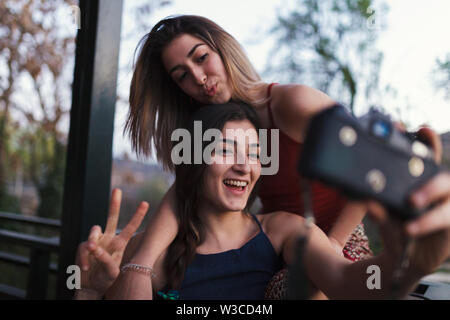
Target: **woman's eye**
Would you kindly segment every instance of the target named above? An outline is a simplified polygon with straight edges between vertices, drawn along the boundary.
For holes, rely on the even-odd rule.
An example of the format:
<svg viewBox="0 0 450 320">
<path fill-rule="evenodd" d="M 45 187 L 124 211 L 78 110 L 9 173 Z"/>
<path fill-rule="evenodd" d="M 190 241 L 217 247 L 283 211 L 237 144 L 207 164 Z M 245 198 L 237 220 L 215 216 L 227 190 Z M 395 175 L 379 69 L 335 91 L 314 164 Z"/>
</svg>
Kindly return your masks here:
<svg viewBox="0 0 450 320">
<path fill-rule="evenodd" d="M 200 63 L 204 61 L 208 55 L 209 54 L 205 54 L 201 56 L 198 60 L 199 63 L 200 61 Z"/>
<path fill-rule="evenodd" d="M 187 76 L 187 72 L 183 72 L 183 73 L 178 79 L 179 82 L 183 81 L 186 77 Z"/>
<path fill-rule="evenodd" d="M 259 154 L 249 154 L 248 157 L 252 159 L 258 160 L 259 158 Z"/>
<path fill-rule="evenodd" d="M 223 155 L 231 155 L 233 154 L 232 150 L 228 149 L 220 149 L 220 152 L 219 153 Z"/>
</svg>

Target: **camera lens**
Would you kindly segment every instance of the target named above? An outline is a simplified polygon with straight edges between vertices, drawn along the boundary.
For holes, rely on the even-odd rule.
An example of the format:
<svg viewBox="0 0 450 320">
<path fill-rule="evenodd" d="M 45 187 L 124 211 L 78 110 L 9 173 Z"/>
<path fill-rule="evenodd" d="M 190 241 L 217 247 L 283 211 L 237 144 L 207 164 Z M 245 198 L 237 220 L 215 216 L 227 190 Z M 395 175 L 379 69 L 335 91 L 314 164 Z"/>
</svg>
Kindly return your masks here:
<svg viewBox="0 0 450 320">
<path fill-rule="evenodd" d="M 379 119 L 378 119 L 374 121 L 372 127 L 372 133 L 376 136 L 384 139 L 389 137 L 389 136 L 391 133 L 391 127 L 390 123 Z"/>
</svg>

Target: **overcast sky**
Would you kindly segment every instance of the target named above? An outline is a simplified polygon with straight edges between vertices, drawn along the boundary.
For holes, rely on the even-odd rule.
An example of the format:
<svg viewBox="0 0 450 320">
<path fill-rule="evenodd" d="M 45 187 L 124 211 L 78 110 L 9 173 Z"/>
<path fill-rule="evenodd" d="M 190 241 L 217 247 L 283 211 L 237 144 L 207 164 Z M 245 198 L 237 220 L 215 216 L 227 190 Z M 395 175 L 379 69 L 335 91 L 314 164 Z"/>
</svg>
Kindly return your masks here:
<svg viewBox="0 0 450 320">
<path fill-rule="evenodd" d="M 383 99 L 387 110 L 401 109 L 401 117 L 414 127 L 427 123 L 440 133 L 450 131 L 450 101 L 444 99 L 444 94 L 435 90 L 431 81 L 436 58 L 443 59 L 450 50 L 449 32 L 450 28 L 450 0 L 393 0 L 389 2 L 390 9 L 388 15 L 385 19 L 387 23 L 386 29 L 382 32 L 376 45 L 385 54 L 380 74 L 381 87 L 389 85 L 397 90 L 397 96 Z M 213 0 L 172 0 L 173 4 L 154 11 L 151 16 L 151 22 L 155 23 L 161 19 L 173 14 L 195 14 L 205 16 L 218 23 L 241 43 L 258 71 L 263 72 L 267 60 L 268 52 L 273 46 L 272 40 L 268 31 L 275 21 L 276 14 L 281 8 L 281 4 L 286 7 L 286 1 L 272 0 L 229 0 L 225 1 Z M 117 106 L 114 153 L 117 157 L 125 151 L 131 154 L 127 138 L 121 137 L 127 109 L 126 105 Z M 139 37 L 124 40 L 121 49 L 121 65 L 130 67 L 133 52 Z M 131 71 L 120 73 L 118 86 L 121 93 L 127 97 Z M 130 0 L 125 0 L 123 23 L 124 31 L 134 18 L 129 13 Z M 356 109 L 356 113 L 363 113 L 366 109 L 364 102 L 359 101 Z M 404 106 L 408 104 L 415 107 L 409 111 Z M 394 117 L 399 116 L 397 111 L 392 111 Z M 376 28 L 377 17 L 375 12 L 374 18 Z M 276 79 L 263 79 L 267 81 L 276 81 Z"/>
</svg>

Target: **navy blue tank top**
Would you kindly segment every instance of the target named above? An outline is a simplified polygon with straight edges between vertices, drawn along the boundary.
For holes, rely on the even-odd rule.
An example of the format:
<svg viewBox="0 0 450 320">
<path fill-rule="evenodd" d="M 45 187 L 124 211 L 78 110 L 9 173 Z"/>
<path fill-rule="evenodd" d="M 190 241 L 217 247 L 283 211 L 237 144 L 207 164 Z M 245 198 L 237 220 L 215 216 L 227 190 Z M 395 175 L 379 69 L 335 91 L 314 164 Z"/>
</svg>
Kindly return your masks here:
<svg viewBox="0 0 450 320">
<path fill-rule="evenodd" d="M 190 300 L 203 299 L 239 299 L 246 300 L 263 299 L 267 285 L 276 272 L 280 270 L 283 264 L 282 259 L 276 253 L 269 239 L 263 230 L 260 223 L 256 217 L 252 215 L 261 230 L 257 235 L 240 248 L 216 254 L 196 254 L 193 260 L 188 266 L 186 270 L 183 282 L 179 291 L 180 299 Z"/>
</svg>

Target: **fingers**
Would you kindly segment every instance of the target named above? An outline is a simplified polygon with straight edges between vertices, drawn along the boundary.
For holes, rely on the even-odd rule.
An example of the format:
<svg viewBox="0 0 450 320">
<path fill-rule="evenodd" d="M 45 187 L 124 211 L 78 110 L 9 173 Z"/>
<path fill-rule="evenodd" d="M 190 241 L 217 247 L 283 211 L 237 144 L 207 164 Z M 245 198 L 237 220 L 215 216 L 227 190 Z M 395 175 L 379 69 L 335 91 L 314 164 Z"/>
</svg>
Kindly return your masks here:
<svg viewBox="0 0 450 320">
<path fill-rule="evenodd" d="M 100 247 L 97 247 L 93 254 L 99 263 L 100 262 L 105 271 L 109 274 L 109 276 L 113 278 L 117 277 L 117 276 L 119 272 L 118 264 L 113 258 L 107 251 Z"/>
<path fill-rule="evenodd" d="M 423 141 L 427 141 L 427 142 L 432 148 L 434 152 L 434 156 L 436 163 L 440 163 L 442 159 L 442 155 L 443 151 L 442 142 L 440 138 L 431 128 L 427 127 L 424 126 L 418 130 L 417 134 Z"/>
<path fill-rule="evenodd" d="M 368 210 L 368 214 L 371 219 L 379 226 L 383 238 L 387 238 L 391 236 L 388 235 L 393 232 L 392 230 L 394 229 L 396 224 L 391 220 L 389 215 L 385 208 L 379 203 L 374 201 L 369 201 L 367 206 Z"/>
<path fill-rule="evenodd" d="M 406 231 L 408 235 L 413 236 L 420 236 L 437 231 L 448 228 L 450 228 L 450 199 L 447 200 L 425 214 L 416 220 L 406 225 Z"/>
<path fill-rule="evenodd" d="M 99 240 L 102 234 L 102 230 L 100 226 L 96 225 L 92 227 L 88 238 L 88 242 L 90 242 L 97 243 Z"/>
<path fill-rule="evenodd" d="M 78 257 L 77 262 L 80 266 L 83 271 L 88 271 L 90 266 L 89 259 L 90 251 L 89 253 L 88 246 L 88 242 L 84 242 L 80 244 L 78 248 Z"/>
<path fill-rule="evenodd" d="M 105 230 L 105 234 L 111 235 L 115 235 L 116 230 L 119 217 L 121 201 L 122 197 L 122 192 L 120 189 L 116 188 L 112 191 L 111 197 L 108 217 L 106 226 Z"/>
<path fill-rule="evenodd" d="M 137 210 L 133 216 L 130 221 L 122 231 L 120 235 L 127 243 L 129 240 L 133 235 L 139 227 L 143 220 L 147 212 L 149 207 L 148 203 L 144 201 L 145 202 L 141 202 Z"/>
<path fill-rule="evenodd" d="M 388 215 L 385 209 L 378 203 L 374 201 L 369 201 L 368 204 L 368 215 L 377 223 L 381 225 L 385 223 L 388 218 Z"/>
<path fill-rule="evenodd" d="M 97 246 L 97 244 L 102 234 L 100 226 L 97 225 L 92 227 L 89 235 L 88 240 L 80 244 L 78 248 L 78 253 L 77 253 L 81 269 L 84 271 L 88 271 L 90 267 L 90 263 L 89 256 L 93 250 L 95 250 Z"/>
<path fill-rule="evenodd" d="M 418 190 L 412 193 L 410 199 L 411 203 L 416 207 L 420 209 L 428 206 L 434 203 L 439 200 L 450 196 L 450 173 L 444 172 L 434 177 Z"/>
<path fill-rule="evenodd" d="M 407 224 L 406 229 L 407 233 L 411 235 L 418 236 L 445 228 L 450 228 L 450 173 L 445 172 L 438 175 L 432 179 L 420 189 L 411 195 L 411 203 L 418 208 L 424 208 L 437 202 L 437 205 L 419 218 Z"/>
<path fill-rule="evenodd" d="M 406 132 L 406 128 L 404 124 L 405 123 L 399 122 L 397 122 L 397 121 L 393 123 L 395 128 L 400 131 L 402 132 Z"/>
<path fill-rule="evenodd" d="M 83 271 L 88 271 L 90 267 L 89 258 L 94 257 L 99 264 L 104 268 L 111 277 L 117 277 L 117 262 L 115 262 L 112 256 L 105 249 L 100 246 L 95 242 L 91 241 L 92 242 L 83 242 L 79 247 L 79 255 L 81 267 Z"/>
<path fill-rule="evenodd" d="M 368 212 L 370 217 L 375 220 L 379 228 L 380 233 L 383 241 L 384 252 L 393 256 L 393 257 L 398 256 L 403 248 L 403 245 L 405 241 L 405 234 L 402 229 L 400 222 L 390 218 L 389 214 L 384 207 L 380 204 L 371 200 L 368 204 Z"/>
</svg>

